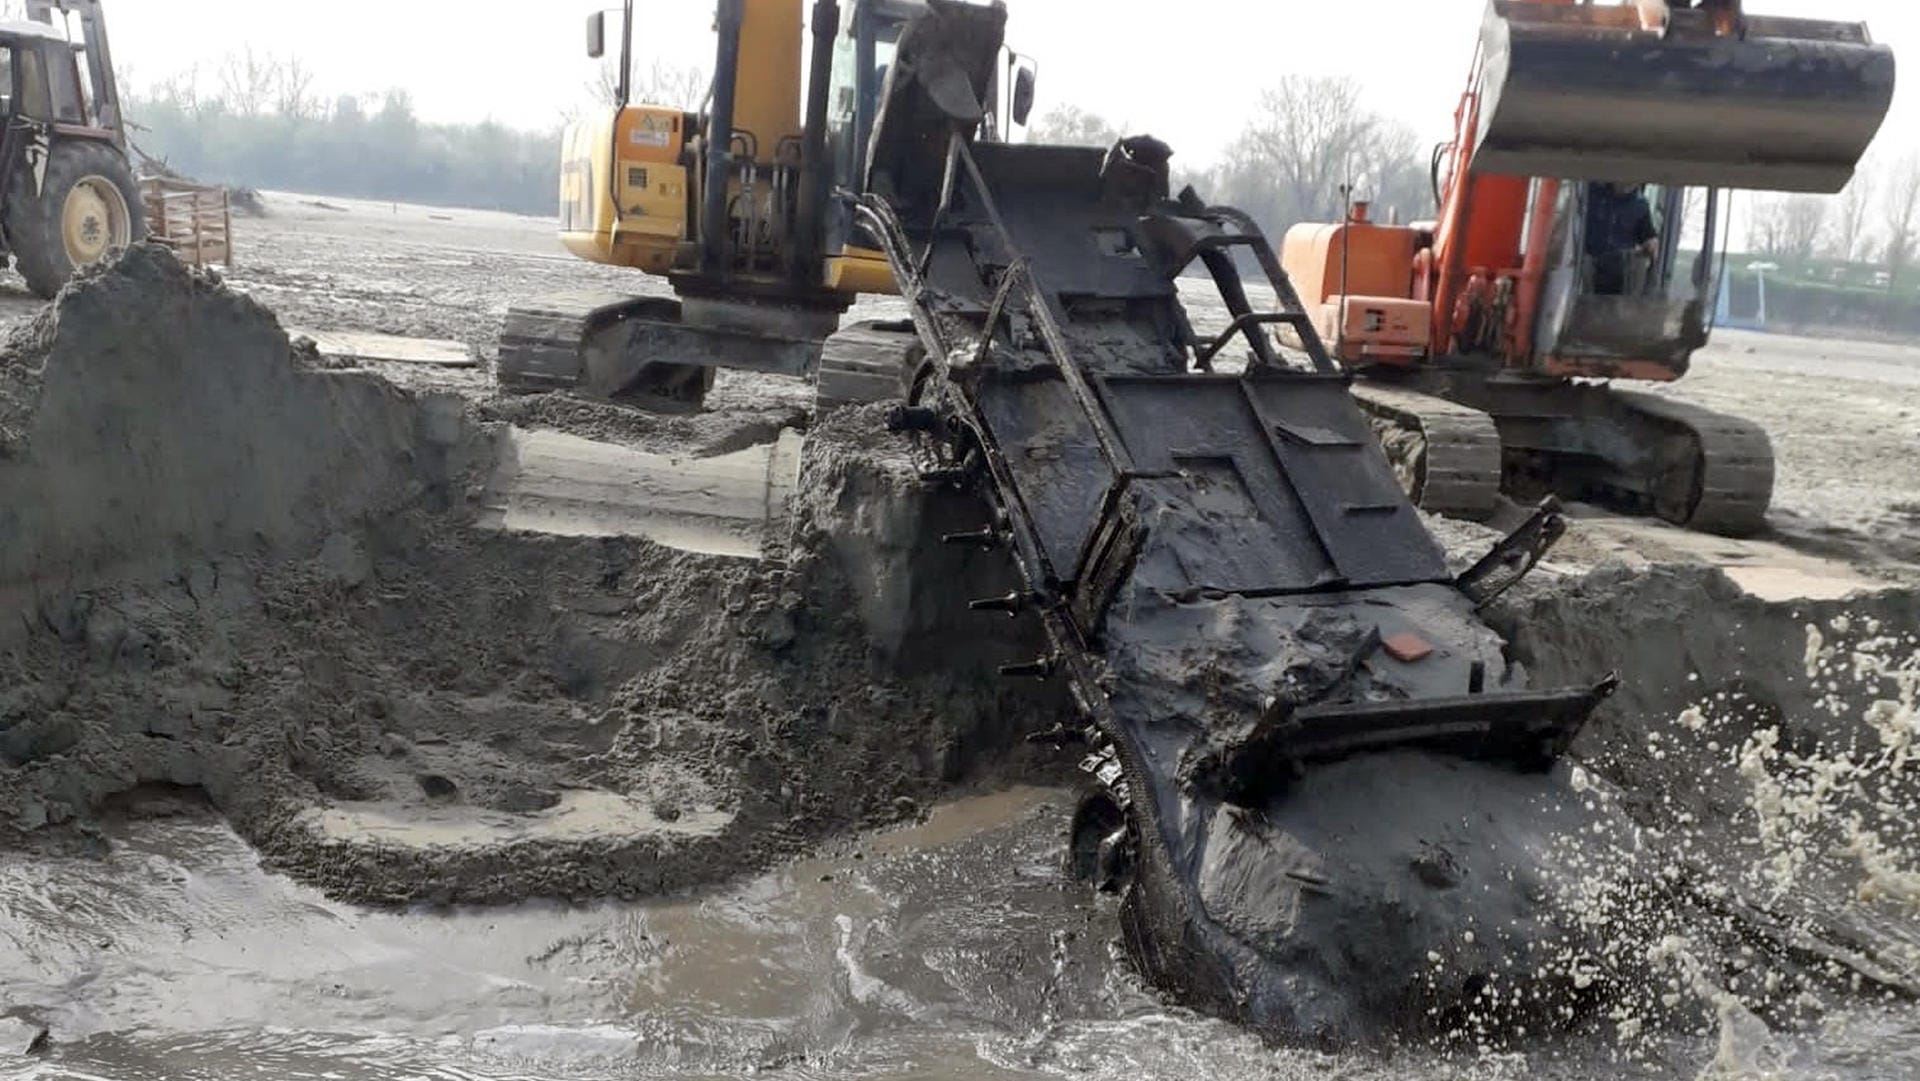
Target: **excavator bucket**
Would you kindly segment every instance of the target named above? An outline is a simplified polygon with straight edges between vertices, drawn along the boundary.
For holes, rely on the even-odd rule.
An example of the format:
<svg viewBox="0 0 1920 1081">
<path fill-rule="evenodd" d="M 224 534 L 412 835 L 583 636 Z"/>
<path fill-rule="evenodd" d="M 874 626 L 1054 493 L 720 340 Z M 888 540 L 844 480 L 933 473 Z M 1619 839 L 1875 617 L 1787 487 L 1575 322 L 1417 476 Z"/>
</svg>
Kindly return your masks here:
<svg viewBox="0 0 1920 1081">
<path fill-rule="evenodd" d="M 1872 43 L 1864 24 L 1675 9 L 1665 30 L 1643 30 L 1638 7 L 1543 3 L 1538 0 L 1491 0 L 1483 32 L 1484 80 L 1473 169 L 1479 173 L 1834 194 L 1844 187 L 1885 119 L 1895 86 L 1895 62 L 1890 48 Z"/>
</svg>

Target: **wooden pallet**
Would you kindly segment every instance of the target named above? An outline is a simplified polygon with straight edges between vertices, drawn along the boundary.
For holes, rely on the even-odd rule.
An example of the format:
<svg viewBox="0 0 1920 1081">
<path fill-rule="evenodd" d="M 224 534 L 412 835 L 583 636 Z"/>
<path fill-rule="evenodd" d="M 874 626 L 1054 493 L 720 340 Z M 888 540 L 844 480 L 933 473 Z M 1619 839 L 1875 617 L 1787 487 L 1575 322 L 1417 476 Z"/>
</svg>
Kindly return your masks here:
<svg viewBox="0 0 1920 1081">
<path fill-rule="evenodd" d="M 217 264 L 232 268 L 231 212 L 225 188 L 199 185 L 171 178 L 148 177 L 141 179 L 140 184 L 149 234 L 152 239 L 167 245 L 185 262 L 198 266 Z"/>
</svg>

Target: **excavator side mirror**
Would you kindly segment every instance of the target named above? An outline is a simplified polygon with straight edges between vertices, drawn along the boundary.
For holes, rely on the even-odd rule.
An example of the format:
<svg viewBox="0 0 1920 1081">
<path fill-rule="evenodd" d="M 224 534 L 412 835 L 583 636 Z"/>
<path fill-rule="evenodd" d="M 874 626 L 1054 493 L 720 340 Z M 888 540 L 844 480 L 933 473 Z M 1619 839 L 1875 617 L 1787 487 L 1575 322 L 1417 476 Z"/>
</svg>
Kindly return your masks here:
<svg viewBox="0 0 1920 1081">
<path fill-rule="evenodd" d="M 589 58 L 600 59 L 605 53 L 605 11 L 596 11 L 587 18 L 587 54 Z"/>
<path fill-rule="evenodd" d="M 1011 118 L 1015 124 L 1023 126 L 1027 124 L 1035 102 L 1036 72 L 1032 67 L 1022 67 L 1016 72 L 1011 103 Z"/>
</svg>

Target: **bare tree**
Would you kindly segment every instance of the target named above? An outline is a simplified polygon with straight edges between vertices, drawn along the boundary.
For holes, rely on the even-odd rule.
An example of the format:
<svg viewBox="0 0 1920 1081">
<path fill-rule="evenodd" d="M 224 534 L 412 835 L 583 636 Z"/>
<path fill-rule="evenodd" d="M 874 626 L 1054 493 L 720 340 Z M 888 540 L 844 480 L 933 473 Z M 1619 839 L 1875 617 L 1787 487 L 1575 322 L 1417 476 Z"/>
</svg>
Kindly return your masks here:
<svg viewBox="0 0 1920 1081">
<path fill-rule="evenodd" d="M 189 116 L 198 117 L 204 115 L 208 105 L 201 96 L 199 69 L 196 64 L 158 83 L 152 96 L 157 101 L 179 109 Z"/>
<path fill-rule="evenodd" d="M 1045 144 L 1110 147 L 1122 137 L 1121 129 L 1102 116 L 1069 104 L 1054 107 L 1037 119 L 1029 130 L 1029 137 L 1032 142 Z"/>
<path fill-rule="evenodd" d="M 707 97 L 711 82 L 711 75 L 700 65 L 680 65 L 656 59 L 646 71 L 635 71 L 629 98 L 632 103 L 663 106 L 691 111 L 701 108 Z M 593 100 L 600 105 L 612 105 L 618 103 L 618 82 L 619 62 L 616 55 L 602 58 L 596 78 L 588 87 Z"/>
<path fill-rule="evenodd" d="M 1850 262 L 1867 256 L 1869 221 L 1876 189 L 1876 168 L 1863 162 L 1848 185 L 1832 203 L 1832 228 L 1830 234 L 1830 252 L 1835 258 Z"/>
<path fill-rule="evenodd" d="M 315 117 L 321 112 L 322 106 L 313 90 L 313 74 L 298 56 L 289 56 L 277 65 L 277 77 L 275 83 L 275 108 L 281 115 L 294 119 L 307 119 Z"/>
<path fill-rule="evenodd" d="M 1354 198 L 1371 201 L 1414 218 L 1427 213 L 1432 201 L 1426 161 L 1414 132 L 1363 107 L 1358 83 L 1351 78 L 1290 75 L 1258 97 L 1250 123 L 1211 180 L 1220 197 L 1246 209 L 1275 232 L 1302 221 L 1339 221 L 1346 213 L 1346 188 Z"/>
<path fill-rule="evenodd" d="M 270 106 L 279 79 L 278 64 L 271 56 L 257 53 L 249 46 L 239 52 L 229 53 L 222 59 L 218 74 L 221 101 L 235 113 L 244 117 L 258 116 Z"/>
<path fill-rule="evenodd" d="M 1803 261 L 1813 259 L 1826 226 L 1828 204 L 1819 196 L 1801 194 L 1788 197 L 1784 202 L 1782 209 L 1785 254 Z"/>
<path fill-rule="evenodd" d="M 1816 255 L 1826 223 L 1828 205 L 1820 197 L 1809 195 L 1767 197 L 1757 201 L 1749 229 L 1749 245 L 1757 253 L 1776 258 L 1806 261 Z"/>
<path fill-rule="evenodd" d="M 1898 285 L 1904 272 L 1911 267 L 1920 251 L 1920 152 L 1913 152 L 1894 162 L 1886 174 L 1882 197 L 1882 224 L 1885 236 L 1884 261 L 1892 284 Z"/>
</svg>

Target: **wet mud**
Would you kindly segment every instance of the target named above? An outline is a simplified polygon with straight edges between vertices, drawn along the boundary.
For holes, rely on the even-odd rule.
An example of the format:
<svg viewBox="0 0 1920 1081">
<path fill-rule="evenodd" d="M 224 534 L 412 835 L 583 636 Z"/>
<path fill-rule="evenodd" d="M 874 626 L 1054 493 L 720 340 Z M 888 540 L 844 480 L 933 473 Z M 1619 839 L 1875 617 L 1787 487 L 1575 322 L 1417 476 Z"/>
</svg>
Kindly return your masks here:
<svg viewBox="0 0 1920 1081">
<path fill-rule="evenodd" d="M 48 1077 L 712 1076 L 1477 1077 L 1920 1076 L 1913 763 L 1920 596 L 1899 585 L 1838 601 L 1761 600 L 1712 567 L 1592 565 L 1544 573 L 1491 613 L 1513 660 L 1541 684 L 1578 684 L 1619 668 L 1626 683 L 1550 784 L 1580 827 L 1552 830 L 1535 793 L 1497 793 L 1425 763 L 1359 762 L 1321 773 L 1264 828 L 1368 846 L 1367 860 L 1446 849 L 1432 876 L 1555 866 L 1556 932 L 1496 915 L 1383 979 L 1360 950 L 1315 986 L 1446 988 L 1409 1045 L 1335 1053 L 1277 1047 L 1159 1000 L 1125 965 L 1114 904 L 1062 876 L 1074 757 L 1025 742 L 1069 714 L 1064 700 L 993 671 L 1038 651 L 1018 622 L 982 626 L 963 600 L 1007 592 L 992 565 L 931 541 L 978 524 L 978 509 L 928 493 L 874 411 L 839 413 L 809 432 L 791 531 L 767 563 L 691 555 L 632 538 L 535 537 L 472 527 L 504 422 L 701 455 L 731 453 L 788 420 L 788 386 L 714 416 L 638 421 L 557 398 L 488 403 L 321 364 L 291 347 L 266 309 L 151 252 L 137 252 L 12 336 L 0 370 L 0 1018 L 0 1041 L 40 1045 L 32 1057 L 0 1060 Z M 1482 793 L 1462 819 L 1383 839 L 1348 823 L 1382 801 L 1438 799 L 1458 785 Z M 1397 935 L 1391 903 L 1370 931 L 1330 907 L 1317 939 Z M 1025 780 L 1044 787 L 946 802 L 980 784 Z M 1542 1007 L 1526 991 L 1547 981 L 1586 992 Z M 1456 563 L 1475 556 L 1484 534 L 1449 533 Z M 1512 976 L 1459 987 L 1490 964 Z"/>
<path fill-rule="evenodd" d="M 906 461 L 847 454 L 823 431 L 804 462 L 799 536 L 783 564 L 695 556 L 634 539 L 538 536 L 474 529 L 475 502 L 500 430 L 456 400 L 401 391 L 370 373 L 317 368 L 293 353 L 266 310 L 145 250 L 74 288 L 14 346 L 15 426 L 27 434 L 0 468 L 14 511 L 6 522 L 7 692 L 0 704 L 0 831 L 11 845 L 57 844 L 105 801 L 149 783 L 199 789 L 272 864 L 349 900 L 467 902 L 647 895 L 763 866 L 836 830 L 915 817 L 947 784 L 1032 769 L 1021 738 L 1047 705 L 984 675 L 1020 648 L 1018 637 L 955 646 L 946 632 L 959 607 L 915 594 L 976 575 L 926 539 L 939 506 L 894 498 L 911 477 Z M 181 328 L 179 333 L 130 334 L 145 325 Z"/>
</svg>

